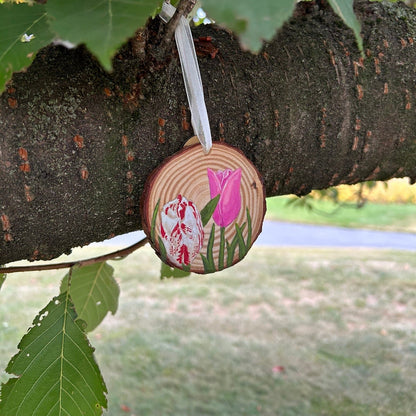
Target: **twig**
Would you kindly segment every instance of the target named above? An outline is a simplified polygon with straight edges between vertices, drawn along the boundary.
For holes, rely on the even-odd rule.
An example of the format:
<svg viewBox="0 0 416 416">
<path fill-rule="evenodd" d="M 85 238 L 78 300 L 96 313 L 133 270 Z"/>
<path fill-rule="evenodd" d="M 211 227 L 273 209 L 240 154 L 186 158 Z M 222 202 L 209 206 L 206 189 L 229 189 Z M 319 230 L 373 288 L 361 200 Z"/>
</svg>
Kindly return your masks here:
<svg viewBox="0 0 416 416">
<path fill-rule="evenodd" d="M 170 44 L 173 38 L 175 30 L 179 23 L 180 19 L 182 16 L 186 17 L 192 10 L 196 4 L 196 0 L 180 0 L 180 1 L 173 16 L 166 25 L 166 28 L 163 34 L 163 38 L 161 42 L 160 46 L 162 50 L 166 50 Z"/>
<path fill-rule="evenodd" d="M 146 237 L 138 242 L 126 248 L 120 250 L 96 257 L 87 259 L 69 262 L 56 263 L 54 264 L 52 263 L 44 265 L 22 266 L 14 266 L 10 267 L 0 268 L 0 274 L 3 273 L 9 274 L 19 272 L 36 271 L 53 270 L 57 269 L 70 268 L 77 265 L 81 267 L 112 259 L 125 257 L 143 246 L 149 241 Z"/>
</svg>

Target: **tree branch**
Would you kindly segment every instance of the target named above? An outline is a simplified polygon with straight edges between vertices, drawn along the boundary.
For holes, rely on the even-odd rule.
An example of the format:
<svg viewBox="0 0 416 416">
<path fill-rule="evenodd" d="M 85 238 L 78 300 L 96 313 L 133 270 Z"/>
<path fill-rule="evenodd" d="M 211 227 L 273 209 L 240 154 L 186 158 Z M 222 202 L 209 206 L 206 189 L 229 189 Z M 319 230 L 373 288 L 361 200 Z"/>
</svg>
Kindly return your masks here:
<svg viewBox="0 0 416 416">
<path fill-rule="evenodd" d="M 174 33 L 177 27 L 182 16 L 186 18 L 192 10 L 196 4 L 196 0 L 180 0 L 180 1 L 173 16 L 166 25 L 166 28 L 164 32 L 163 39 L 160 46 L 164 49 L 167 49 L 167 45 L 171 42 L 174 36 Z"/>
<path fill-rule="evenodd" d="M 177 6 L 175 13 L 159 32 L 158 38 L 162 40 L 156 40 L 155 43 L 160 45 L 153 49 L 151 54 L 157 61 L 161 62 L 166 60 L 167 55 L 171 53 L 172 49 L 172 41 L 176 29 L 182 16 L 186 18 L 188 14 L 192 11 L 196 3 L 196 0 L 180 0 Z M 168 0 L 164 0 L 168 3 L 171 2 Z"/>
<path fill-rule="evenodd" d="M 148 241 L 147 237 L 138 242 L 126 248 L 120 249 L 120 250 L 96 257 L 82 260 L 67 262 L 58 263 L 54 263 L 39 265 L 39 264 L 31 266 L 22 266 L 0 267 L 0 274 L 8 274 L 20 272 L 24 272 L 41 271 L 62 269 L 77 266 L 81 267 L 109 260 L 121 259 L 127 256 L 138 249 L 144 246 Z"/>
<path fill-rule="evenodd" d="M 212 25 L 203 26 L 193 29 L 213 139 L 223 141 L 242 150 L 262 174 L 268 196 L 294 193 L 299 195 L 342 183 L 346 184 L 407 176 L 416 181 L 416 74 L 413 67 L 416 57 L 416 12 L 402 4 L 358 1 L 354 6 L 362 25 L 365 53 L 362 60 L 352 33 L 330 9 L 317 10 L 306 3 L 299 4 L 294 16 L 257 56 L 242 51 L 236 39 L 228 32 Z M 160 22 L 155 18 L 147 27 L 145 53 L 135 54 L 131 43 L 126 44 L 114 58 L 112 74 L 106 73 L 83 47 L 67 51 L 63 46 L 50 46 L 41 51 L 26 72 L 16 73 L 0 101 L 0 265 L 21 259 L 46 260 L 70 252 L 71 248 L 141 228 L 139 205 L 146 179 L 161 162 L 180 149 L 192 135 L 189 111 L 179 63 L 174 53 L 162 62 L 155 62 L 150 53 L 154 48 Z"/>
</svg>

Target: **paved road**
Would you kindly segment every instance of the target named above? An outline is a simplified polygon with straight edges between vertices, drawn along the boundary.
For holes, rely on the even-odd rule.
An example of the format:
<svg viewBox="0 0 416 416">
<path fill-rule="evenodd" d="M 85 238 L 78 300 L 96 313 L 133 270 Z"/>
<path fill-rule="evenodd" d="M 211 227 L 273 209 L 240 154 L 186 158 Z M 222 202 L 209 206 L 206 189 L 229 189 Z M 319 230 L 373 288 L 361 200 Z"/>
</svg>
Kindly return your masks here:
<svg viewBox="0 0 416 416">
<path fill-rule="evenodd" d="M 259 246 L 283 246 L 328 247 L 361 247 L 391 249 L 416 251 L 416 234 L 400 233 L 336 227 L 300 224 L 271 221 L 265 221 L 263 227 L 263 231 L 257 240 L 255 244 Z M 143 232 L 134 232 L 105 241 L 104 244 L 109 245 L 127 245 L 132 244 L 145 236 Z"/>
<path fill-rule="evenodd" d="M 262 234 L 258 238 L 256 244 L 260 245 L 285 246 L 333 247 L 357 247 L 380 248 L 386 248 L 402 250 L 412 250 L 416 251 L 416 234 L 357 229 L 327 226 L 323 226 L 269 221 L 265 221 Z"/>
</svg>

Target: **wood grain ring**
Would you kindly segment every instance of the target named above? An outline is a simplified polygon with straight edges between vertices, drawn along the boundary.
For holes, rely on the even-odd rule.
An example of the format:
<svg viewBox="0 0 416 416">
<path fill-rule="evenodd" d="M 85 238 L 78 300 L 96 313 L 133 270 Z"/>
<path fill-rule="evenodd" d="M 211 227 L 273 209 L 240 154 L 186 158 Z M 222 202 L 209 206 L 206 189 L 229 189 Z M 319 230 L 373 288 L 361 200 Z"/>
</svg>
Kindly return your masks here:
<svg viewBox="0 0 416 416">
<path fill-rule="evenodd" d="M 266 209 L 264 186 L 260 175 L 254 166 L 241 151 L 223 143 L 215 142 L 209 154 L 205 156 L 200 145 L 190 146 L 170 157 L 151 174 L 146 183 L 141 202 L 142 226 L 158 256 L 169 265 L 198 273 L 210 273 L 231 266 L 243 258 L 260 233 Z M 169 237 L 163 227 L 167 220 L 162 220 L 162 209 L 172 216 L 172 203 L 180 201 L 191 201 L 187 206 L 195 207 L 199 214 L 211 199 L 208 168 L 215 172 L 234 172 L 241 169 L 241 177 L 239 190 L 241 199 L 241 209 L 228 208 L 226 197 L 220 199 L 217 206 L 221 205 L 225 218 L 232 210 L 236 211 L 235 219 L 228 225 L 221 227 L 221 222 L 214 221 L 215 213 L 203 227 L 203 231 L 200 237 L 200 249 L 192 243 L 184 249 L 190 248 L 194 255 L 188 265 L 175 263 L 171 256 L 167 256 L 166 251 L 176 256 L 175 248 L 167 242 Z M 169 216 L 170 225 L 174 224 L 176 232 L 179 226 L 186 230 L 187 225 L 179 220 L 176 224 Z M 194 212 L 190 209 L 187 215 Z M 210 242 L 212 248 L 210 257 Z"/>
</svg>

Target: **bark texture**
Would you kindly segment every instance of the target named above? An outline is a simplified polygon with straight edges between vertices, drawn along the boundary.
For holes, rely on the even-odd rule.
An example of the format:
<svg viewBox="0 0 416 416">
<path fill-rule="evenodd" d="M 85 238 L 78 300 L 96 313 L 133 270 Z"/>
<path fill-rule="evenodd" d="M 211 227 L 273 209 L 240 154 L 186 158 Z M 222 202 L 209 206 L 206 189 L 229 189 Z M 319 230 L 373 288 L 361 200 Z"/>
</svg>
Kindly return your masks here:
<svg viewBox="0 0 416 416">
<path fill-rule="evenodd" d="M 414 183 L 416 179 L 416 13 L 402 4 L 382 4 L 359 1 L 355 6 L 362 25 L 365 53 L 361 58 L 352 33 L 329 8 L 320 9 L 310 3 L 300 4 L 294 16 L 256 56 L 241 50 L 237 41 L 230 33 L 213 25 L 194 29 L 194 38 L 210 36 L 213 40 L 199 39 L 196 43 L 213 139 L 223 141 L 242 150 L 262 174 L 268 196 L 294 193 L 299 195 L 338 184 L 409 176 Z M 141 228 L 139 201 L 147 177 L 164 159 L 180 149 L 193 134 L 179 62 L 174 47 L 163 61 L 157 60 L 158 50 L 155 44 L 160 22 L 154 20 L 126 44 L 114 60 L 114 72 L 107 74 L 83 47 L 69 50 L 61 46 L 50 46 L 40 51 L 26 72 L 15 74 L 7 89 L 0 98 L 0 209 L 2 232 L 0 239 L 0 264 L 20 259 L 49 259 L 68 252 L 74 247 Z"/>
</svg>

